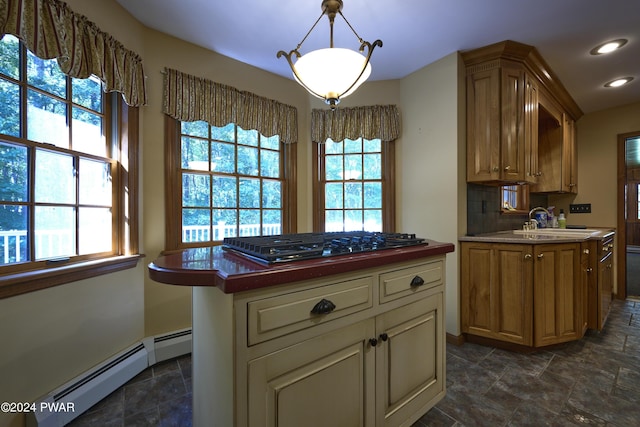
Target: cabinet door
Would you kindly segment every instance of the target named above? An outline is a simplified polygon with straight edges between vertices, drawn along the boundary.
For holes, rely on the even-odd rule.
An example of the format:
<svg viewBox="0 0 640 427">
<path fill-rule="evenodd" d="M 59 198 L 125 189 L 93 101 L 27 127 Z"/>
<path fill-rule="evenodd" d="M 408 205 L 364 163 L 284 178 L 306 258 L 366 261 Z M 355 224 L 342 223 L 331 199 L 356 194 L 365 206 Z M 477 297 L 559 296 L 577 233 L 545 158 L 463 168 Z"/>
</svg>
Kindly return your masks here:
<svg viewBox="0 0 640 427">
<path fill-rule="evenodd" d="M 248 365 L 248 425 L 254 427 L 333 427 L 374 426 L 374 404 L 375 350 L 369 343 L 369 339 L 375 336 L 375 321 L 370 319 L 303 342 L 250 361 Z"/>
<path fill-rule="evenodd" d="M 376 330 L 378 337 L 376 352 L 376 427 L 407 425 L 415 421 L 439 401 L 445 394 L 445 350 L 443 304 L 443 292 L 438 292 L 426 298 L 383 314 L 376 318 Z"/>
<path fill-rule="evenodd" d="M 535 263 L 534 272 L 534 346 L 543 346 L 578 339 L 583 335 L 583 320 L 583 283 L 580 271 L 580 245 L 576 243 L 563 244 L 537 245 L 534 248 Z"/>
<path fill-rule="evenodd" d="M 604 326 L 611 306 L 613 287 L 613 270 L 612 266 L 613 260 L 613 254 L 610 254 L 603 258 L 599 263 L 599 270 L 598 274 L 599 286 L 599 297 L 598 301 L 599 305 L 598 310 L 598 329 L 601 330 Z"/>
<path fill-rule="evenodd" d="M 504 65 L 501 70 L 501 166 L 501 179 L 510 182 L 525 181 L 525 160 L 526 154 L 524 135 L 525 131 L 524 112 L 524 100 L 525 94 L 524 71 L 522 67 L 512 67 Z"/>
<path fill-rule="evenodd" d="M 461 315 L 463 332 L 525 345 L 532 345 L 532 279 L 533 275 L 532 250 L 531 245 L 499 244 L 489 243 L 471 244 L 463 242 L 461 264 Z"/>
<path fill-rule="evenodd" d="M 497 67 L 490 70 L 476 72 L 467 76 L 467 182 L 478 182 L 491 181 L 500 179 L 500 71 Z"/>
<path fill-rule="evenodd" d="M 525 73 L 525 100 L 524 123 L 525 164 L 525 181 L 529 183 L 536 183 L 540 172 L 538 164 L 538 118 L 539 100 L 538 85 L 534 77 Z"/>
<path fill-rule="evenodd" d="M 575 121 L 567 114 L 563 112 L 563 144 L 562 175 L 562 191 L 572 193 L 577 193 L 577 147 L 575 133 Z"/>
</svg>

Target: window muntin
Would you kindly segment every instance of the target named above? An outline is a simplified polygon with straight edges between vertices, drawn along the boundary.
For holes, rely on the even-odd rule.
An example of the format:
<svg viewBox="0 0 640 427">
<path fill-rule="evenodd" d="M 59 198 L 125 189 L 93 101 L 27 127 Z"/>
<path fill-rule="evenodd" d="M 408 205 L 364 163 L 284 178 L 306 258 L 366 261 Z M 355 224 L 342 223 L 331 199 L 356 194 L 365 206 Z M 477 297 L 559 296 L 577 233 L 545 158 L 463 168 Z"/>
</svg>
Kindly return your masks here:
<svg viewBox="0 0 640 427">
<path fill-rule="evenodd" d="M 0 269 L 16 272 L 38 268 L 38 261 L 79 260 L 116 254 L 117 229 L 114 225 L 119 207 L 113 182 L 117 160 L 109 157 L 113 151 L 105 133 L 110 125 L 110 118 L 107 112 L 110 97 L 105 96 L 98 78 L 79 79 L 71 78 L 60 72 L 56 60 L 43 60 L 33 55 L 13 36 L 5 35 L 0 42 L 0 184 Z"/>
<path fill-rule="evenodd" d="M 324 231 L 351 231 L 355 230 L 376 231 L 383 231 L 383 148 L 382 143 L 379 139 L 371 140 L 360 138 L 356 140 L 346 139 L 340 142 L 327 141 L 323 146 L 322 158 L 324 165 L 323 189 L 324 201 Z"/>
<path fill-rule="evenodd" d="M 283 170 L 283 151 L 278 136 L 266 137 L 254 130 L 245 130 L 231 123 L 223 127 L 209 126 L 206 122 L 181 122 L 180 139 L 181 190 L 181 244 L 199 244 L 219 241 L 226 237 L 277 234 L 283 233 L 283 205 L 282 200 L 285 182 Z"/>
</svg>

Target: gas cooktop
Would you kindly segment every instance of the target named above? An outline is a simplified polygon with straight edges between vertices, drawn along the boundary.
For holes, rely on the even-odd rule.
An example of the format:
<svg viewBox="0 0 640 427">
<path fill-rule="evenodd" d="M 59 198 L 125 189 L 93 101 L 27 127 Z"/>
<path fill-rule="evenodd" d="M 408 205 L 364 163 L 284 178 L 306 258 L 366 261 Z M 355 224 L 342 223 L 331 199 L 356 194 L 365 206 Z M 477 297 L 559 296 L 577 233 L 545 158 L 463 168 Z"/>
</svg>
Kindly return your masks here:
<svg viewBox="0 0 640 427">
<path fill-rule="evenodd" d="M 243 255 L 260 262 L 269 264 L 286 262 L 307 259 L 373 251 L 424 244 L 426 244 L 425 239 L 417 238 L 415 234 L 355 231 L 355 232 L 306 233 L 263 236 L 223 238 L 223 248 Z"/>
</svg>

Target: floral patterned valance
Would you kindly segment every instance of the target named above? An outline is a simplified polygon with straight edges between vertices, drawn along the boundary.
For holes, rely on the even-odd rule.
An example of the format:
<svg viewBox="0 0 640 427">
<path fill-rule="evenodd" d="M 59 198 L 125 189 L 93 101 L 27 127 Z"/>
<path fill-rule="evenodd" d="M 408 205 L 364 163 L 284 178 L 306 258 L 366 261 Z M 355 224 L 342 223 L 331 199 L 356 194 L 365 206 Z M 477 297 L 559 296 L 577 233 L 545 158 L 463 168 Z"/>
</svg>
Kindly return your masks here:
<svg viewBox="0 0 640 427">
<path fill-rule="evenodd" d="M 106 91 L 116 91 L 122 93 L 127 104 L 131 106 L 146 105 L 145 77 L 141 57 L 127 49 L 110 35 L 98 29 L 96 25 L 85 17 L 72 11 L 65 2 L 57 0 L 0 0 L 0 38 L 5 34 L 11 34 L 23 41 L 31 52 L 43 60 L 56 58 L 62 72 L 72 77 L 86 78 L 93 74 L 104 82 Z"/>
<path fill-rule="evenodd" d="M 214 126 L 221 127 L 233 122 L 244 129 L 254 129 L 266 136 L 279 135 L 281 143 L 297 143 L 297 108 L 288 105 L 222 84 L 183 73 L 173 69 L 165 68 L 163 112 L 176 119 L 183 121 L 194 121 L 203 120 Z"/>
<path fill-rule="evenodd" d="M 350 108 L 339 108 L 334 110 L 322 109 L 312 109 L 311 124 L 312 142 L 323 143 L 328 139 L 335 141 L 341 141 L 345 139 L 356 139 L 362 137 L 366 139 L 379 139 L 383 141 L 391 141 L 397 139 L 400 135 L 400 113 L 395 105 L 379 105 Z"/>
</svg>

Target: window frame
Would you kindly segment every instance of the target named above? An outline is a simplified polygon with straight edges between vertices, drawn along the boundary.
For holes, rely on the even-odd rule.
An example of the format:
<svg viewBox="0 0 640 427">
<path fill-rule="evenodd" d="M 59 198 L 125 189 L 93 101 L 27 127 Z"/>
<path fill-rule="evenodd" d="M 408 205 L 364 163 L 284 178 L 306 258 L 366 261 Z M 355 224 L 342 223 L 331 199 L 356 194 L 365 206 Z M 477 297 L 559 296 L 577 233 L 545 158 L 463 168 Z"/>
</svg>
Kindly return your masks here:
<svg viewBox="0 0 640 427">
<path fill-rule="evenodd" d="M 165 114 L 165 212 L 166 216 L 165 225 L 165 253 L 188 248 L 220 245 L 222 241 L 182 242 L 182 178 L 181 155 L 181 121 Z M 282 234 L 295 233 L 297 229 L 297 199 L 296 192 L 297 184 L 296 180 L 297 170 L 297 148 L 295 143 L 282 144 L 282 154 L 281 163 L 284 176 L 282 194 Z"/>
<path fill-rule="evenodd" d="M 529 189 L 528 185 L 524 184 L 524 185 L 507 185 L 499 187 L 500 191 L 500 212 L 503 214 L 519 214 L 528 213 L 529 199 Z M 506 187 L 511 187 L 515 186 L 518 188 L 515 190 L 516 194 L 517 205 L 511 209 L 505 208 L 504 203 L 504 199 L 503 195 Z"/>
<path fill-rule="evenodd" d="M 382 181 L 382 231 L 390 233 L 395 231 L 395 223 L 396 219 L 395 210 L 395 141 L 381 141 Z M 322 143 L 314 143 L 314 159 L 317 160 L 313 162 L 312 173 L 315 178 L 313 182 L 313 198 L 314 202 L 313 217 L 313 232 L 325 232 L 325 186 L 326 182 L 325 178 L 326 174 L 325 161 L 325 145 L 333 142 L 329 140 L 328 142 Z"/>
<path fill-rule="evenodd" d="M 0 299 L 35 291 L 67 283 L 99 276 L 136 267 L 139 260 L 143 255 L 139 253 L 139 209 L 138 205 L 139 157 L 139 108 L 128 106 L 120 94 L 115 92 L 104 96 L 111 97 L 105 104 L 105 114 L 111 118 L 110 130 L 119 132 L 111 138 L 115 143 L 118 155 L 111 155 L 117 166 L 112 172 L 114 187 L 114 206 L 117 211 L 114 215 L 115 236 L 114 253 L 106 256 L 82 257 L 75 257 L 63 262 L 41 261 L 29 261 L 30 268 L 17 269 L 12 265 L 0 268 Z M 3 134 L 2 139 L 8 142 L 23 143 L 23 139 Z M 26 98 L 21 97 L 22 109 L 26 108 Z"/>
</svg>

